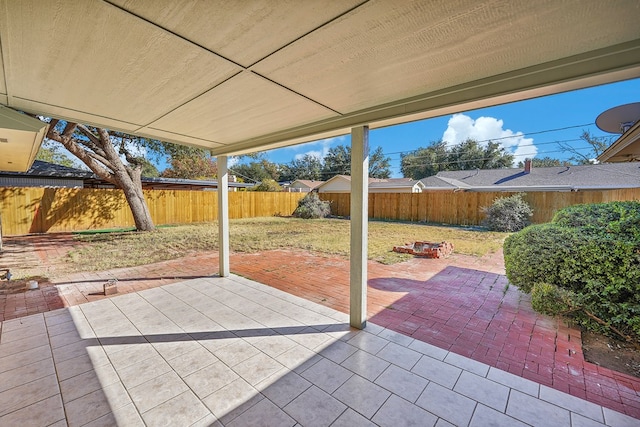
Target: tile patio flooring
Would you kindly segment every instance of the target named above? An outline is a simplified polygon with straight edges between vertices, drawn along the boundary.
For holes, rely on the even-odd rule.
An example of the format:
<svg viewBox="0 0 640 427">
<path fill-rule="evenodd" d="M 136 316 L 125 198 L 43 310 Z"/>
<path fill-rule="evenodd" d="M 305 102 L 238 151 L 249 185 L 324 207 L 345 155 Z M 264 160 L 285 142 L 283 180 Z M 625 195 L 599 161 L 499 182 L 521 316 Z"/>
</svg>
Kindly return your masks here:
<svg viewBox="0 0 640 427">
<path fill-rule="evenodd" d="M 57 426 L 105 425 L 192 426 L 364 426 L 371 425 L 468 426 L 599 426 L 638 426 L 638 420 L 510 373 L 371 323 L 364 332 L 347 328 L 348 317 L 344 313 L 239 276 L 227 278 L 200 278 L 5 321 L 1 324 L 0 345 L 0 425 Z"/>
</svg>

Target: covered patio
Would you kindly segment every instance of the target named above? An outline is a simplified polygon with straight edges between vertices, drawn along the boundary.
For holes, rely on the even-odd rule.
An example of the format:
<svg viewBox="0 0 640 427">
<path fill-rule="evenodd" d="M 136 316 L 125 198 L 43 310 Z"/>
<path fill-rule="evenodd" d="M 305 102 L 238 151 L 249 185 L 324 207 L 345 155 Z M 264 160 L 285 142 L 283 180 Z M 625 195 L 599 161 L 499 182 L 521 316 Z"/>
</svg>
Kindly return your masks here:
<svg viewBox="0 0 640 427">
<path fill-rule="evenodd" d="M 632 425 L 636 420 L 371 324 L 367 326 L 367 182 L 369 129 L 566 91 L 640 76 L 640 30 L 636 23 L 640 5 L 633 0 L 610 3 L 592 0 L 519 2 L 455 0 L 439 4 L 418 1 L 240 2 L 157 2 L 1 0 L 0 5 L 0 104 L 12 111 L 1 124 L 11 129 L 0 141 L 0 170 L 27 170 L 39 146 L 43 129 L 30 122 L 11 128 L 16 110 L 209 149 L 218 158 L 219 206 L 219 278 L 198 279 L 2 323 L 0 353 L 4 391 L 0 392 L 0 416 L 9 424 L 25 420 L 41 425 L 167 425 L 325 425 L 410 424 L 427 425 Z M 350 298 L 349 316 L 230 274 L 228 215 L 228 156 L 349 134 L 352 146 Z"/>
</svg>

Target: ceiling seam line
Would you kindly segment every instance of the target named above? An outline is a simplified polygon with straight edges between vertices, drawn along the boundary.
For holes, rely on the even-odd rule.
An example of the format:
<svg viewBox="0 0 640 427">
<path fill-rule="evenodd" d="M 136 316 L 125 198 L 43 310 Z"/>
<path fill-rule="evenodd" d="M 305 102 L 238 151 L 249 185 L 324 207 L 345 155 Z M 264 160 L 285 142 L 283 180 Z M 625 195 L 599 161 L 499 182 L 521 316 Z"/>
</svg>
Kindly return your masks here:
<svg viewBox="0 0 640 427">
<path fill-rule="evenodd" d="M 163 118 L 182 107 L 212 91 L 245 71 L 241 70 L 230 76 L 226 78 L 220 82 L 200 93 L 177 106 L 156 117 L 151 121 L 137 129 L 139 130 L 148 127 L 153 123 Z"/>
<path fill-rule="evenodd" d="M 136 123 L 129 122 L 118 119 L 112 117 L 95 114 L 86 113 L 86 112 L 79 110 L 45 102 L 38 101 L 28 98 L 16 96 L 11 97 L 18 100 L 22 100 L 39 104 L 53 107 L 66 110 L 80 113 L 89 114 L 93 116 L 116 121 L 126 124 L 136 126 L 140 126 Z M 41 115 L 45 117 L 50 117 L 50 116 L 34 113 L 37 115 Z M 73 121 L 73 123 L 81 123 L 78 121 Z M 60 119 L 63 120 L 68 121 L 70 120 L 64 119 Z"/>
<path fill-rule="evenodd" d="M 319 25 L 300 36 L 292 40 L 280 47 L 248 66 L 247 68 L 250 69 L 259 63 L 296 42 L 300 40 L 323 27 L 350 13 L 366 4 L 370 2 L 370 0 L 365 0 L 360 3 L 332 18 Z"/>
<path fill-rule="evenodd" d="M 197 137 L 195 137 L 179 133 L 171 132 L 157 128 L 149 127 L 152 129 L 157 130 L 179 136 L 187 136 L 194 139 L 205 142 L 217 144 L 221 146 L 226 146 L 229 144 Z M 136 123 L 128 122 L 118 119 L 111 117 L 101 115 L 97 117 L 99 117 L 116 121 L 129 125 L 136 126 L 136 130 L 133 132 L 136 132 L 150 126 L 146 125 L 142 126 Z M 67 110 L 82 112 L 77 110 L 72 109 L 63 107 L 55 104 L 45 103 L 40 103 L 42 104 L 50 106 Z M 20 97 L 14 97 L 15 99 L 20 100 L 35 102 L 37 102 L 28 98 Z M 59 120 L 63 120 L 69 122 L 70 120 L 62 118 Z M 51 116 L 42 115 L 45 117 L 49 117 Z M 126 133 L 131 131 L 122 131 Z M 7 106 L 8 109 L 12 107 Z M 75 121 L 72 123 L 76 123 Z"/>
<path fill-rule="evenodd" d="M 248 68 L 235 61 L 230 59 L 225 56 L 210 49 L 200 44 L 156 23 L 125 8 L 111 2 L 111 0 L 101 0 L 105 3 L 124 12 L 125 13 L 145 22 L 174 36 L 190 44 L 206 51 L 228 62 L 233 64 L 238 67 L 242 68 L 244 71 Z"/>
<path fill-rule="evenodd" d="M 249 72 L 267 81 L 280 87 L 309 101 L 315 104 L 331 111 L 340 116 L 344 116 L 344 114 L 330 107 L 307 96 L 290 88 L 271 79 L 263 75 L 252 70 L 249 71 Z"/>
<path fill-rule="evenodd" d="M 4 82 L 4 86 L 6 90 L 7 102 L 7 106 L 8 106 L 12 97 L 9 92 L 10 92 L 9 87 L 7 75 L 8 68 L 8 58 L 5 57 L 5 51 L 2 46 L 2 31 L 0 31 L 0 57 L 2 60 L 3 67 L 2 72 Z M 6 3 L 2 2 L 5 4 L 4 16 L 8 16 Z"/>
<path fill-rule="evenodd" d="M 178 136 L 187 137 L 200 141 L 204 142 L 217 144 L 221 146 L 226 146 L 230 144 L 226 143 L 225 143 L 213 140 L 210 140 L 185 134 L 174 132 L 163 130 L 158 128 L 150 127 L 149 128 L 149 129 L 161 131 L 172 135 Z"/>
</svg>

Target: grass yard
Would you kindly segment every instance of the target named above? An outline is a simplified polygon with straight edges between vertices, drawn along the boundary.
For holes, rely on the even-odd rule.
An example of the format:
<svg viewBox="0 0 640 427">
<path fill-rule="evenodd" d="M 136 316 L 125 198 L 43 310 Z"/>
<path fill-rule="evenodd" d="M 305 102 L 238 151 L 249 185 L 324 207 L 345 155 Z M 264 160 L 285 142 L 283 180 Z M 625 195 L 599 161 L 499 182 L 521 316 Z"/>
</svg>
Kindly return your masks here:
<svg viewBox="0 0 640 427">
<path fill-rule="evenodd" d="M 74 238 L 84 243 L 81 248 L 71 251 L 68 258 L 70 270 L 90 270 L 99 271 L 114 268 L 141 265 L 175 258 L 199 251 L 217 250 L 217 224 L 200 224 L 160 228 L 154 233 L 117 233 L 78 235 Z M 230 220 L 230 245 L 233 252 L 257 252 L 270 250 L 295 248 L 329 254 L 349 256 L 349 246 L 350 224 L 348 220 L 338 219 L 306 220 L 294 218 L 268 217 Z M 445 240 L 454 243 L 454 253 L 481 256 L 499 249 L 508 233 L 489 232 L 477 229 L 391 222 L 369 221 L 369 259 L 388 264 L 404 261 L 412 256 L 392 252 L 392 246 L 420 240 L 439 242 Z"/>
</svg>

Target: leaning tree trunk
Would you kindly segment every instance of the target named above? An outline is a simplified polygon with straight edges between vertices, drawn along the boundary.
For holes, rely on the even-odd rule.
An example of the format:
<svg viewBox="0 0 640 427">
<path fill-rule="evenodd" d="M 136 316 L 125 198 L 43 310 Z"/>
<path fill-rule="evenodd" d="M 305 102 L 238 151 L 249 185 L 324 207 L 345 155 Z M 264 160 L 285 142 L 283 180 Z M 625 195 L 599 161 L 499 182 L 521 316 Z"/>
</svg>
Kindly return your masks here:
<svg viewBox="0 0 640 427">
<path fill-rule="evenodd" d="M 74 123 L 67 122 L 62 133 L 55 128 L 59 121 L 54 119 L 50 123 L 47 137 L 59 142 L 68 150 L 86 164 L 96 175 L 122 189 L 133 216 L 137 231 L 151 231 L 155 229 L 142 189 L 141 174 L 142 168 L 140 164 L 136 164 L 135 158 L 128 153 L 124 146 L 120 151 L 116 150 L 107 129 L 97 128 L 93 131 L 85 126 Z M 121 151 L 125 156 L 130 164 L 125 164 L 120 157 Z M 86 139 L 73 135 L 77 131 L 81 132 Z"/>
<path fill-rule="evenodd" d="M 136 185 L 136 179 L 131 177 L 127 174 L 126 178 L 122 180 L 118 179 L 120 188 L 122 188 L 124 194 L 134 219 L 136 230 L 141 231 L 151 231 L 155 229 L 143 192 L 140 179 L 138 177 L 139 185 Z"/>
</svg>

